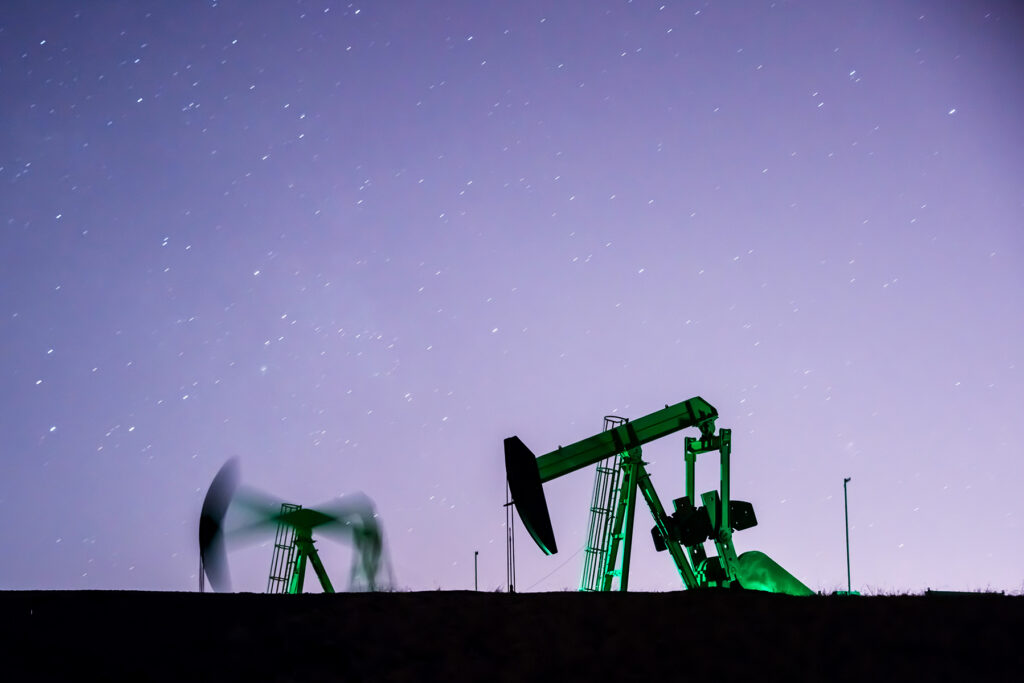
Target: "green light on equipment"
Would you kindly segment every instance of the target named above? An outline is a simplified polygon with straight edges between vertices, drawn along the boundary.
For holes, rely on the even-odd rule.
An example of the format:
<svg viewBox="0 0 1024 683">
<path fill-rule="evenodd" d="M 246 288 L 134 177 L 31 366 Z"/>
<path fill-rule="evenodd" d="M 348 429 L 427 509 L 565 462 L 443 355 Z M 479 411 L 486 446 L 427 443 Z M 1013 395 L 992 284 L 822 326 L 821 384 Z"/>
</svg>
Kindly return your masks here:
<svg viewBox="0 0 1024 683">
<path fill-rule="evenodd" d="M 598 465 L 591 508 L 591 519 L 581 590 L 608 591 L 617 577 L 620 590 L 627 590 L 633 523 L 638 495 L 645 500 L 655 523 L 651 533 L 656 550 L 669 552 L 685 588 L 738 587 L 800 595 L 812 594 L 807 587 L 763 553 L 754 551 L 737 556 L 732 540 L 733 532 L 756 526 L 757 520 L 751 503 L 731 499 L 730 484 L 731 430 L 722 429 L 715 433 L 716 409 L 698 396 L 633 421 L 620 418 L 607 419 L 603 432 L 536 457 L 517 435 L 504 441 L 506 472 L 513 503 L 527 531 L 545 555 L 558 552 L 543 487 L 546 482 L 589 466 Z M 695 427 L 701 432 L 699 438 L 685 438 L 686 495 L 673 501 L 673 513 L 667 514 L 656 492 L 641 456 L 641 446 L 677 431 Z M 720 490 L 703 493 L 696 506 L 695 465 L 698 454 L 719 451 L 721 465 Z M 709 540 L 714 543 L 718 556 L 708 556 L 704 544 Z"/>
</svg>

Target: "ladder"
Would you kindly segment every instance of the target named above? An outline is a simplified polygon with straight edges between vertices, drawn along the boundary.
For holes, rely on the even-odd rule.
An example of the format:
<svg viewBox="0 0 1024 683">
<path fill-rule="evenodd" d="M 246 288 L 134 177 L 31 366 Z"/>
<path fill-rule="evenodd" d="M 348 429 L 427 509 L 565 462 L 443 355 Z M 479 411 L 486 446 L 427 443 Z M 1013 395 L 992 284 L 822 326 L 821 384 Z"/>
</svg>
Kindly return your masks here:
<svg viewBox="0 0 1024 683">
<path fill-rule="evenodd" d="M 619 455 L 613 455 L 598 463 L 596 469 L 591 503 L 587 545 L 585 549 L 583 568 L 579 590 L 585 592 L 608 590 L 604 586 L 604 577 L 612 531 L 613 515 L 619 503 L 621 466 L 619 462 Z M 625 418 L 614 416 L 605 416 L 603 432 L 617 427 L 627 422 Z"/>
<path fill-rule="evenodd" d="M 288 593 L 295 570 L 296 544 L 294 527 L 282 521 L 279 524 L 275 535 L 274 548 L 266 592 L 270 594 L 275 593 Z M 300 505 L 282 503 L 281 507 L 280 516 L 283 520 L 285 515 L 301 509 Z"/>
</svg>

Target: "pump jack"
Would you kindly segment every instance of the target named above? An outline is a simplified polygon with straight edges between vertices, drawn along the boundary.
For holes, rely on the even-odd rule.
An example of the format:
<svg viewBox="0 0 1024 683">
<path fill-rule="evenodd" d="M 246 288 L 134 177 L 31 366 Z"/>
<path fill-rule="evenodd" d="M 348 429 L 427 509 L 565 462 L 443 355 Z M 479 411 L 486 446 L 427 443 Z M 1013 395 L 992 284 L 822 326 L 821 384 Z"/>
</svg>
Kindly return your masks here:
<svg viewBox="0 0 1024 683">
<path fill-rule="evenodd" d="M 558 552 L 542 484 L 617 455 L 622 472 L 621 486 L 599 590 L 610 590 L 613 579 L 619 578 L 619 590 L 628 590 L 629 558 L 638 492 L 643 497 L 655 522 L 651 531 L 656 550 L 669 552 L 685 588 L 727 587 L 746 588 L 805 596 L 813 592 L 763 553 L 754 550 L 737 556 L 732 539 L 732 533 L 758 524 L 751 503 L 731 500 L 730 481 L 731 430 L 721 429 L 715 434 L 716 409 L 699 396 L 649 414 L 537 457 L 516 435 L 504 440 L 506 472 L 512 500 L 528 533 L 546 555 Z M 700 438 L 687 437 L 683 443 L 686 466 L 686 495 L 673 501 L 673 513 L 668 515 L 656 492 L 641 457 L 642 445 L 692 426 L 699 430 Z M 700 508 L 695 505 L 695 466 L 697 455 L 718 450 L 721 464 L 720 489 L 702 494 Z M 714 542 L 718 555 L 709 558 L 703 546 L 708 539 Z M 616 568 L 619 545 L 622 551 L 622 563 Z"/>
<path fill-rule="evenodd" d="M 231 458 L 220 468 L 204 498 L 199 524 L 200 586 L 205 589 L 204 575 L 213 589 L 222 592 L 231 591 L 226 549 L 228 540 L 236 544 L 252 542 L 275 528 L 274 549 L 267 589 L 268 593 L 303 593 L 307 562 L 311 564 L 324 593 L 336 592 L 314 544 L 313 531 L 351 542 L 353 547 L 350 587 L 374 591 L 381 587 L 381 580 L 386 577 L 391 584 L 390 565 L 382 562 L 383 532 L 372 502 L 366 495 L 357 493 L 333 500 L 315 509 L 282 502 L 274 497 L 248 486 L 239 486 L 239 466 L 237 458 Z M 231 507 L 241 521 L 228 530 L 224 524 Z"/>
</svg>

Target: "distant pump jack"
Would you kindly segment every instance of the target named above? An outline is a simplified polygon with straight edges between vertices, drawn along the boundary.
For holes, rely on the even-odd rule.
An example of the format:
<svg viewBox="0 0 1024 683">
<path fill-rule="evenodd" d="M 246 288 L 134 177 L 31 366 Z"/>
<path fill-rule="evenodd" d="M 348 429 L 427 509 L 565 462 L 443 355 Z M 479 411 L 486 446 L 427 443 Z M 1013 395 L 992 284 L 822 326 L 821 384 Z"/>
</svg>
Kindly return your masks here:
<svg viewBox="0 0 1024 683">
<path fill-rule="evenodd" d="M 374 591 L 381 587 L 383 536 L 371 500 L 363 494 L 352 494 L 313 509 L 282 502 L 252 488 L 238 486 L 238 459 L 232 458 L 224 464 L 212 482 L 205 498 L 200 519 L 199 536 L 201 573 L 208 577 L 211 586 L 219 592 L 231 591 L 231 586 L 226 557 L 226 540 L 238 544 L 257 541 L 259 537 L 276 528 L 273 554 L 267 588 L 268 593 L 302 593 L 307 562 L 312 565 L 324 593 L 336 592 L 314 545 L 313 530 L 350 541 L 354 547 L 349 586 Z M 224 529 L 225 518 L 231 505 L 236 508 L 243 521 L 229 531 Z"/>
<path fill-rule="evenodd" d="M 617 418 L 605 431 L 537 457 L 516 435 L 504 440 L 507 481 L 513 503 L 530 536 L 546 555 L 558 552 L 542 484 L 575 471 L 613 458 L 622 475 L 614 505 L 608 504 L 606 531 L 591 536 L 597 538 L 600 570 L 585 590 L 610 591 L 615 578 L 621 591 L 627 590 L 633 525 L 638 493 L 643 497 L 656 523 L 651 532 L 656 550 L 669 552 L 685 588 L 730 587 L 803 595 L 814 593 L 765 554 L 754 550 L 736 556 L 731 534 L 758 524 L 750 503 L 730 499 L 731 430 L 722 429 L 715 433 L 716 409 L 698 396 L 633 421 Z M 700 430 L 700 438 L 685 438 L 686 495 L 673 501 L 673 513 L 668 515 L 657 495 L 641 457 L 642 445 L 692 426 Z M 720 490 L 701 494 L 701 507 L 695 507 L 695 465 L 697 455 L 718 450 L 721 464 Z M 719 553 L 709 558 L 703 545 L 710 539 Z M 618 560 L 621 545 L 621 565 Z"/>
</svg>

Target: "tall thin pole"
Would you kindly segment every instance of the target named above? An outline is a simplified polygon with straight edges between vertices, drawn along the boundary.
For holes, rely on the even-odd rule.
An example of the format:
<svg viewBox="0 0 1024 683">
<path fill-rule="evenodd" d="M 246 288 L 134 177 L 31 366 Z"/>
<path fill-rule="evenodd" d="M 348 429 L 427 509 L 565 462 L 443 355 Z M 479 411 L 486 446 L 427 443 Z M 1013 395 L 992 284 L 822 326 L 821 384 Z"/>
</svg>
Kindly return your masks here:
<svg viewBox="0 0 1024 683">
<path fill-rule="evenodd" d="M 506 501 L 505 505 L 506 515 L 506 541 L 507 589 L 510 594 L 515 592 L 514 524 L 514 519 L 515 515 L 512 511 L 513 502 L 510 497 L 510 489 L 506 481 Z"/>
<path fill-rule="evenodd" d="M 479 551 L 474 551 L 474 590 L 478 592 L 478 574 L 477 567 L 478 565 L 477 558 L 479 554 Z"/>
<path fill-rule="evenodd" d="M 846 477 L 843 482 L 844 490 L 844 512 L 846 532 L 846 554 L 847 564 L 848 586 L 848 595 L 852 590 L 850 567 L 849 533 L 848 514 L 847 489 L 847 483 L 851 481 L 851 477 Z"/>
</svg>

